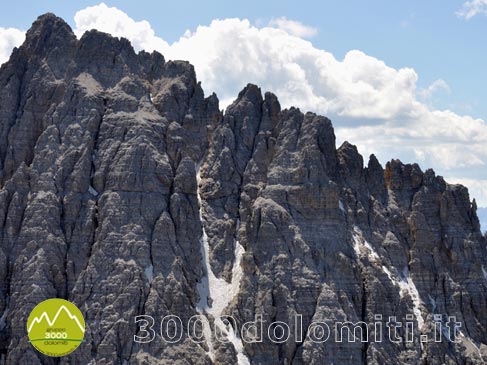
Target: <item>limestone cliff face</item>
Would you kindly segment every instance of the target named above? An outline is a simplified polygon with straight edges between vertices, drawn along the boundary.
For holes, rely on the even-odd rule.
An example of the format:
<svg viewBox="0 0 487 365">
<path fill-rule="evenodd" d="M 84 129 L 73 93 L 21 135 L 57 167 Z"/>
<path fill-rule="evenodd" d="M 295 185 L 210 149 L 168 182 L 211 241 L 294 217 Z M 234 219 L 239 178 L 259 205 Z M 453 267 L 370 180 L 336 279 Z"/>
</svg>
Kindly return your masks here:
<svg viewBox="0 0 487 365">
<path fill-rule="evenodd" d="M 383 168 L 372 154 L 365 168 L 363 159 L 353 144 L 345 143 L 337 149 L 332 124 L 327 118 L 293 108 L 281 110 L 277 97 L 248 84 L 224 114 L 219 109 L 217 95 L 205 96 L 189 62 L 167 61 L 159 54 L 135 53 L 128 41 L 91 30 L 78 40 L 64 21 L 49 13 L 39 18 L 29 31 L 25 42 L 0 69 L 0 283 L 0 364 L 444 364 L 483 364 L 487 359 L 487 243 L 480 231 L 476 208 L 464 186 L 450 185 L 430 170 L 392 160 Z M 410 313 L 418 334 L 433 335 L 433 315 L 455 316 L 462 326 L 458 342 L 407 342 L 404 328 L 397 331 L 403 342 L 313 342 L 307 335 L 297 336 L 294 322 L 290 322 L 290 340 L 278 345 L 265 337 L 261 343 L 247 343 L 234 334 L 259 314 L 266 322 L 287 321 L 301 314 L 304 329 L 313 321 L 374 322 L 374 314 L 403 319 Z M 85 315 L 87 330 L 84 343 L 71 355 L 61 358 L 44 357 L 29 344 L 24 327 L 29 313 L 38 302 L 51 297 L 65 298 L 77 304 Z M 230 341 L 223 344 L 205 330 L 200 345 L 190 340 L 186 330 L 180 342 L 170 345 L 157 336 L 152 342 L 143 344 L 133 341 L 140 332 L 133 318 L 139 314 L 155 317 L 157 334 L 162 317 L 176 314 L 185 324 L 195 313 L 204 316 L 204 327 L 218 331 Z M 223 314 L 234 316 L 236 331 L 216 318 Z"/>
</svg>

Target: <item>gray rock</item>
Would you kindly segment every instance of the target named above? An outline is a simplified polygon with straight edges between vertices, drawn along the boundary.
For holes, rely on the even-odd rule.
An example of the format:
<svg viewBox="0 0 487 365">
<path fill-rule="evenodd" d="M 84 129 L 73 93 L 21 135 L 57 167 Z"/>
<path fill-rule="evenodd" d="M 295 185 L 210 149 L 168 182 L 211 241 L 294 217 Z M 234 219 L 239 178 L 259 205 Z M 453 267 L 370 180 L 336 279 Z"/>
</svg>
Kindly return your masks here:
<svg viewBox="0 0 487 365">
<path fill-rule="evenodd" d="M 23 44 L 0 69 L 0 281 L 0 364 L 243 364 L 377 364 L 484 364 L 487 360 L 487 249 L 485 236 L 481 235 L 475 200 L 471 202 L 466 187 L 448 184 L 432 171 L 392 160 L 383 168 L 373 154 L 366 167 L 356 147 L 347 142 L 337 149 L 332 124 L 327 118 L 293 108 L 282 111 L 276 96 L 249 83 L 223 115 L 214 94 L 206 98 L 191 65 L 182 61 L 166 61 L 160 53 L 135 52 L 128 41 L 90 30 L 78 41 L 65 21 L 46 13 L 34 23 Z M 410 313 L 418 334 L 433 336 L 435 314 L 456 317 L 463 327 L 458 343 L 407 341 L 404 327 L 397 332 L 403 343 L 314 341 L 309 332 L 297 333 L 296 314 L 301 316 L 304 330 L 313 322 L 335 323 L 347 321 L 368 323 L 369 338 L 377 335 L 374 314 L 405 320 Z M 28 315 L 36 304 L 50 297 L 66 298 L 80 307 L 88 324 L 84 343 L 73 353 L 60 359 L 43 356 L 30 345 L 24 330 Z M 134 317 L 145 314 L 154 317 L 156 333 L 163 317 L 176 314 L 185 323 L 199 313 L 215 334 L 209 337 L 200 325 L 195 330 L 204 340 L 197 345 L 185 327 L 178 343 L 164 342 L 158 334 L 150 343 L 136 343 L 133 336 L 141 334 Z M 264 336 L 263 342 L 218 342 L 215 333 L 229 339 L 234 331 L 218 322 L 218 314 L 232 315 L 236 331 L 260 315 L 267 324 L 278 321 L 290 324 L 289 340 L 279 344 Z"/>
</svg>

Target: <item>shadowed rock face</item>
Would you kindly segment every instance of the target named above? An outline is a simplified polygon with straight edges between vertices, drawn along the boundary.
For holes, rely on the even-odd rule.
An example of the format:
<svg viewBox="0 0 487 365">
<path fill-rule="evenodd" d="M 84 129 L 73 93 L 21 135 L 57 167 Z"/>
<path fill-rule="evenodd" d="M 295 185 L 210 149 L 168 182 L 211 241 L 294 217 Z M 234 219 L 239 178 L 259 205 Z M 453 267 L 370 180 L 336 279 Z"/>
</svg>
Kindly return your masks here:
<svg viewBox="0 0 487 365">
<path fill-rule="evenodd" d="M 205 98 L 192 66 L 182 61 L 166 62 L 161 54 L 135 53 L 128 41 L 90 30 L 78 41 L 65 21 L 49 14 L 40 17 L 29 31 L 25 42 L 0 69 L 0 284 L 0 364 L 448 364 L 483 364 L 487 356 L 487 242 L 480 232 L 475 202 L 470 202 L 466 187 L 448 184 L 433 172 L 392 160 L 383 168 L 372 154 L 366 168 L 355 146 L 346 142 L 336 150 L 333 126 L 327 118 L 295 109 L 281 110 L 276 96 L 249 84 L 222 115 L 215 94 Z M 178 344 L 164 343 L 159 336 L 146 345 L 133 342 L 138 330 L 134 318 L 138 315 L 153 315 L 157 334 L 163 316 L 178 315 L 185 324 L 192 315 L 202 313 L 208 326 L 229 338 L 233 330 L 219 326 L 211 314 L 223 302 L 222 314 L 233 315 L 238 329 L 259 314 L 265 322 L 284 321 L 290 325 L 290 340 L 277 345 L 264 336 L 262 343 L 220 343 L 207 334 L 200 345 L 191 341 L 186 330 Z M 24 324 L 36 303 L 51 297 L 65 298 L 80 306 L 87 324 L 86 341 L 70 356 L 48 359 L 29 345 Z M 417 334 L 413 342 L 406 342 L 404 327 L 397 332 L 403 342 L 335 342 L 313 343 L 304 331 L 302 340 L 295 334 L 294 314 L 301 314 L 304 330 L 313 321 L 375 322 L 374 313 L 403 320 L 411 313 Z M 459 342 L 419 343 L 419 333 L 434 337 L 433 315 L 455 316 L 462 325 Z M 232 287 L 230 294 L 215 291 L 219 288 Z M 211 297 L 203 298 L 205 282 Z"/>
</svg>

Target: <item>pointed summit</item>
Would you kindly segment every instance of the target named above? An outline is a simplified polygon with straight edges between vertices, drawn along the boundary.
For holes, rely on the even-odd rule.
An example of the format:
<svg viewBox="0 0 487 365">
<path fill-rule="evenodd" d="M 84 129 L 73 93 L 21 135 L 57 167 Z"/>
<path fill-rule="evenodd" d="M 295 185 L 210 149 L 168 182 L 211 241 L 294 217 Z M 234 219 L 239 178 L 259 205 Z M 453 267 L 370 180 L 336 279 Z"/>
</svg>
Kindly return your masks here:
<svg viewBox="0 0 487 365">
<path fill-rule="evenodd" d="M 239 92 L 237 100 L 242 99 L 246 99 L 252 103 L 256 105 L 260 105 L 263 101 L 261 89 L 256 85 L 254 84 L 248 83 L 245 87 L 244 89 Z"/>
<path fill-rule="evenodd" d="M 61 18 L 52 13 L 46 13 L 39 16 L 34 22 L 28 32 L 28 33 L 41 33 L 46 30 L 55 29 L 65 29 L 68 33 L 73 33 L 71 27 Z"/>
<path fill-rule="evenodd" d="M 70 48 L 76 42 L 76 38 L 70 26 L 62 19 L 51 13 L 46 13 L 46 14 L 39 16 L 32 26 L 27 32 L 24 46 L 29 52 L 41 55 L 47 53 L 47 50 L 59 48 L 65 50 Z"/>
</svg>

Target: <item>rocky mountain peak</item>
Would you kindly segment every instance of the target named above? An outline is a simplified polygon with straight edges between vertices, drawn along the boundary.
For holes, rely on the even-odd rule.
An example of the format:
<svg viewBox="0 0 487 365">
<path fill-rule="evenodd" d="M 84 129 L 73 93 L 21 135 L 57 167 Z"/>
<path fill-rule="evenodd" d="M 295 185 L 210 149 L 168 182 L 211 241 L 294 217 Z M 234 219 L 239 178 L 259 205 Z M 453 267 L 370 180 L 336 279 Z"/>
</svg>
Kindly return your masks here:
<svg viewBox="0 0 487 365">
<path fill-rule="evenodd" d="M 255 105 L 257 105 L 261 104 L 263 100 L 262 95 L 261 89 L 256 85 L 249 83 L 239 92 L 237 99 L 237 101 L 244 99 Z"/>
<path fill-rule="evenodd" d="M 29 46 L 30 45 L 45 46 L 42 48 L 54 48 L 60 45 L 65 45 L 63 39 L 72 40 L 74 34 L 70 26 L 62 19 L 51 13 L 46 13 L 46 14 L 39 16 L 30 29 L 27 31 L 26 36 L 25 45 Z"/>
<path fill-rule="evenodd" d="M 249 83 L 223 114 L 215 94 L 206 97 L 192 65 L 183 61 L 166 61 L 160 53 L 135 52 L 129 42 L 97 31 L 88 31 L 78 41 L 67 24 L 50 13 L 37 19 L 23 44 L 0 70 L 0 300 L 0 363 L 11 364 L 359 364 L 483 364 L 487 358 L 487 243 L 479 228 L 475 203 L 464 186 L 449 184 L 431 170 L 422 171 L 419 165 L 390 160 L 384 169 L 373 154 L 366 167 L 356 146 L 346 141 L 337 149 L 333 124 L 328 118 L 293 107 L 282 111 L 277 96 Z M 54 360 L 35 351 L 25 336 L 25 322 L 34 305 L 51 297 L 67 298 L 82 309 L 86 323 L 85 341 L 69 356 Z M 373 324 L 379 314 L 383 320 L 405 321 L 408 317 L 416 335 L 411 341 L 404 327 L 396 333 L 402 341 L 313 341 L 305 330 L 313 323 L 355 322 L 373 338 L 377 331 Z M 147 342 L 133 341 L 144 334 L 134 318 L 146 314 L 158 321 L 169 315 L 178 316 L 184 324 L 198 314 L 204 326 L 199 341 L 191 341 L 191 331 L 184 326 L 180 342 L 163 341 L 159 335 Z M 267 337 L 260 342 L 243 341 L 240 330 L 258 316 L 266 323 L 284 322 L 289 325 L 289 340 L 279 343 Z M 420 335 L 434 337 L 438 314 L 443 322 L 453 316 L 463 324 L 458 341 L 422 342 Z M 235 323 L 227 327 L 218 317 L 231 314 Z M 302 318 L 303 336 L 299 336 L 296 318 Z M 221 343 L 212 331 L 229 340 Z"/>
<path fill-rule="evenodd" d="M 49 56 L 52 57 L 62 54 L 62 51 L 70 52 L 76 42 L 76 38 L 70 26 L 62 19 L 51 13 L 47 13 L 38 17 L 26 34 L 26 38 L 23 47 L 30 58 L 37 56 L 40 58 Z"/>
</svg>

